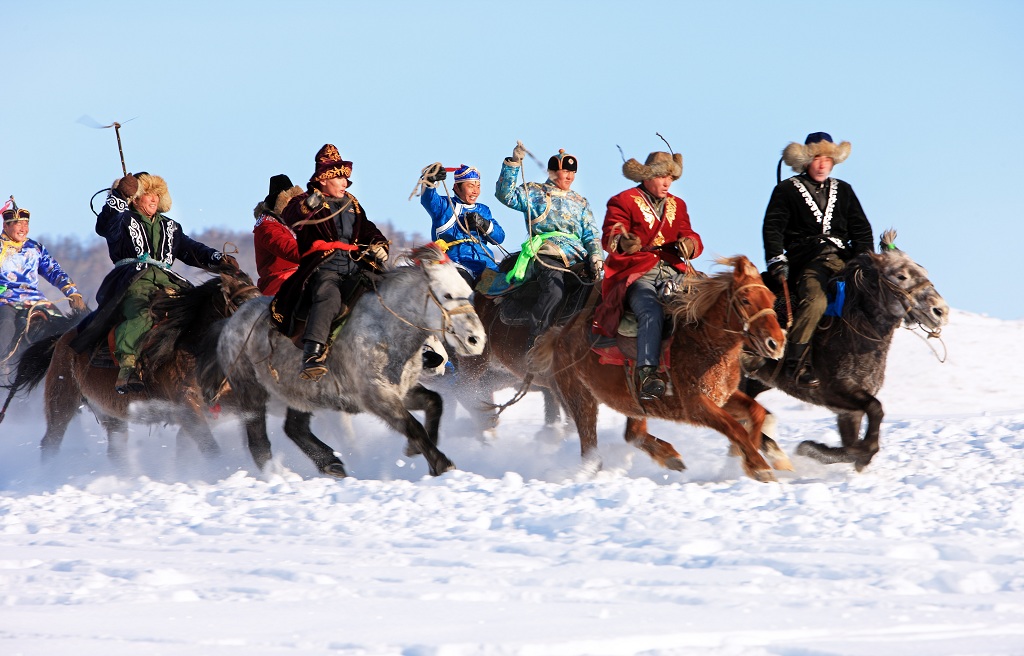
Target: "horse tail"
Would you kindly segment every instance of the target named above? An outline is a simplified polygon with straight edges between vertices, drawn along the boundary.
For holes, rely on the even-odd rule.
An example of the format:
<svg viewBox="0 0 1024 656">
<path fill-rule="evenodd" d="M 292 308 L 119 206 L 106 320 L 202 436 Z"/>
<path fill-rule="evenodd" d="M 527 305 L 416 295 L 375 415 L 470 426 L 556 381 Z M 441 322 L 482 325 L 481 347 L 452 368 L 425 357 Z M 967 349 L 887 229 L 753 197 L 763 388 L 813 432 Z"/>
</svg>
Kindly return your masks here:
<svg viewBox="0 0 1024 656">
<path fill-rule="evenodd" d="M 46 373 L 52 360 L 56 343 L 60 338 L 62 334 L 55 334 L 44 338 L 31 344 L 20 357 L 12 379 L 5 385 L 0 386 L 8 389 L 8 394 L 0 412 L 0 423 L 5 418 L 6 412 L 15 395 L 23 390 L 31 391 L 45 379 Z"/>
<path fill-rule="evenodd" d="M 217 399 L 226 380 L 226 374 L 220 365 L 217 352 L 219 338 L 223 330 L 226 319 L 213 323 L 200 339 L 196 352 L 197 374 L 197 379 L 204 398 L 208 403 L 213 402 Z"/>
</svg>

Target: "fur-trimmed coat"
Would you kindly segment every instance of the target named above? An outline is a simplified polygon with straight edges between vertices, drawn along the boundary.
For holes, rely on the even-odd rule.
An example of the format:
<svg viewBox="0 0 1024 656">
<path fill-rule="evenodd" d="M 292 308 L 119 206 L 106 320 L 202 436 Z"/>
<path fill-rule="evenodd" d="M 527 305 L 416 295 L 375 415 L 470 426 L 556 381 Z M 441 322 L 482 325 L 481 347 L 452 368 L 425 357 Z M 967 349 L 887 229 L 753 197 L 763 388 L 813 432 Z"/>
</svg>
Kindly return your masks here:
<svg viewBox="0 0 1024 656">
<path fill-rule="evenodd" d="M 696 247 L 692 257 L 697 257 L 704 251 L 701 237 L 692 229 L 685 202 L 679 197 L 669 194 L 665 201 L 662 214 L 658 215 L 641 185 L 622 192 L 609 200 L 603 227 L 602 244 L 608 254 L 605 260 L 604 278 L 602 284 L 602 300 L 595 313 L 595 331 L 610 337 L 616 334 L 619 321 L 624 311 L 627 288 L 662 261 L 682 273 L 687 270 L 686 264 L 680 256 L 676 246 L 678 240 L 685 237 L 691 239 Z M 642 245 L 640 251 L 626 255 L 616 246 L 619 236 L 625 232 L 638 236 Z"/>
<path fill-rule="evenodd" d="M 817 256 L 833 252 L 845 261 L 863 252 L 872 252 L 874 241 L 870 224 L 852 187 L 841 179 L 829 178 L 819 184 L 804 173 L 784 180 L 773 190 L 763 221 L 763 238 L 766 262 L 769 266 L 777 262 L 789 262 L 791 276 L 797 276 L 806 265 Z M 814 199 L 817 194 L 822 206 Z"/>
<path fill-rule="evenodd" d="M 254 209 L 255 224 L 253 228 L 256 265 L 258 274 L 257 286 L 264 295 L 274 296 L 284 281 L 298 269 L 299 255 L 296 235 L 280 218 L 284 208 L 293 197 L 302 194 L 302 187 L 295 186 L 279 194 L 273 208 L 269 208 L 261 201 Z"/>
<path fill-rule="evenodd" d="M 370 268 L 370 264 L 363 264 L 363 257 L 367 248 L 375 244 L 387 245 L 387 240 L 374 223 L 368 219 L 360 202 L 350 192 L 345 195 L 351 202 L 344 211 L 352 213 L 352 234 L 350 239 L 342 238 L 338 232 L 338 222 L 334 216 L 326 199 L 316 210 L 310 209 L 305 202 L 310 193 L 304 192 L 290 199 L 282 214 L 282 218 L 296 234 L 299 257 L 299 266 L 296 272 L 285 280 L 271 304 L 271 315 L 275 322 L 290 331 L 297 316 L 304 314 L 310 302 L 307 286 L 317 269 L 339 250 L 345 251 L 362 267 Z M 355 249 L 340 248 L 338 244 L 352 245 Z"/>
</svg>

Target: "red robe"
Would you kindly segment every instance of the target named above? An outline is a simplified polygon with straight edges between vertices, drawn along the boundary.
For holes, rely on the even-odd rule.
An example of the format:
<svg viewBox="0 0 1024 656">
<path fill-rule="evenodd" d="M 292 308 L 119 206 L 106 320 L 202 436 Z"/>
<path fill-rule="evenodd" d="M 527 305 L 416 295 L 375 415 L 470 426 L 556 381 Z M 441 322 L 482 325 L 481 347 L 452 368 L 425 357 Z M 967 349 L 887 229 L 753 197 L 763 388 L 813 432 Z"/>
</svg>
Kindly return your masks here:
<svg viewBox="0 0 1024 656">
<path fill-rule="evenodd" d="M 680 198 L 670 194 L 666 199 L 662 218 L 656 215 L 646 196 L 639 187 L 633 187 L 611 198 L 607 204 L 607 211 L 603 226 L 602 245 L 607 252 L 602 287 L 602 300 L 595 312 L 594 331 L 609 337 L 614 337 L 625 306 L 627 287 L 663 261 L 680 272 L 686 272 L 686 264 L 677 252 L 676 241 L 686 236 L 695 242 L 694 259 L 702 253 L 703 246 L 699 235 L 692 230 L 685 202 Z M 625 232 L 635 235 L 641 239 L 641 250 L 628 256 L 610 245 L 614 237 Z"/>
<path fill-rule="evenodd" d="M 254 237 L 256 264 L 259 275 L 257 286 L 265 296 L 274 296 L 285 279 L 298 269 L 299 257 L 295 234 L 278 219 L 269 213 L 263 213 L 254 226 Z"/>
</svg>

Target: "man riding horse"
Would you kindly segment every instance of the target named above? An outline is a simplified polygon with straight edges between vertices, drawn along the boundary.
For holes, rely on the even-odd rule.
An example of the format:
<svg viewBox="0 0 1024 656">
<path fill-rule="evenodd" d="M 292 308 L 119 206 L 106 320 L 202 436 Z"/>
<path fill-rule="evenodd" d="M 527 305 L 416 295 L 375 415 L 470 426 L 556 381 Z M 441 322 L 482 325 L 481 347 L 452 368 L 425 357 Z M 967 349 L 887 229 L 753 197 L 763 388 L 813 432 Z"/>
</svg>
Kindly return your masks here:
<svg viewBox="0 0 1024 656">
<path fill-rule="evenodd" d="M 529 280 L 536 279 L 540 290 L 539 296 L 529 315 L 530 347 L 538 336 L 555 322 L 566 293 L 566 275 L 572 266 L 585 261 L 593 278 L 600 278 L 604 265 L 600 239 L 589 203 L 586 198 L 571 189 L 578 167 L 577 158 L 561 150 L 548 161 L 548 181 L 542 184 L 528 182 L 515 186 L 526 150 L 519 141 L 511 157 L 504 160 L 496 189 L 496 199 L 511 209 L 523 212 L 529 237 L 513 269 L 504 277 L 499 276 L 488 290 L 488 294 L 503 294 Z"/>
<path fill-rule="evenodd" d="M 170 269 L 175 260 L 214 273 L 233 273 L 239 271 L 237 261 L 232 257 L 188 237 L 178 223 L 165 215 L 172 205 L 166 182 L 162 177 L 145 173 L 129 174 L 115 182 L 96 221 L 95 231 L 107 241 L 109 255 L 114 264 L 113 270 L 106 275 L 97 293 L 98 308 L 78 326 L 79 334 L 71 344 L 79 354 L 94 346 L 115 323 L 113 357 L 120 367 L 115 387 L 119 394 L 145 391 L 139 359 L 142 340 L 154 323 L 149 308 L 153 296 L 162 289 L 177 290 L 191 285 L 185 278 Z"/>
<path fill-rule="evenodd" d="M 283 210 L 292 198 L 302 193 L 302 187 L 293 186 L 289 176 L 282 174 L 271 176 L 269 184 L 269 192 L 265 199 L 254 208 L 255 223 L 253 231 L 255 257 L 258 276 L 257 287 L 265 296 L 274 296 L 284 281 L 298 269 L 299 256 L 295 233 L 283 221 L 281 217 Z"/>
<path fill-rule="evenodd" d="M 388 242 L 378 228 L 368 219 L 360 202 L 348 192 L 353 163 L 343 159 L 334 144 L 325 144 L 315 156 L 315 170 L 308 183 L 306 192 L 293 197 L 283 211 L 282 218 L 296 233 L 300 258 L 298 270 L 286 280 L 271 304 L 271 316 L 286 334 L 290 334 L 298 317 L 308 308 L 303 336 L 303 366 L 299 376 L 316 382 L 326 374 L 326 349 L 332 326 L 336 319 L 347 314 L 364 279 L 361 274 L 364 269 L 380 270 L 388 258 Z"/>
<path fill-rule="evenodd" d="M 609 337 L 615 337 L 626 304 L 635 315 L 638 323 L 637 344 L 637 391 L 641 401 L 662 398 L 667 386 L 659 373 L 664 311 L 659 297 L 664 285 L 689 269 L 689 260 L 700 255 L 703 249 L 701 237 L 692 230 L 685 202 L 668 191 L 672 182 L 682 175 L 682 155 L 653 151 L 643 165 L 633 158 L 622 165 L 625 178 L 640 184 L 613 197 L 608 201 L 601 242 L 608 253 L 606 271 L 602 287 L 602 302 L 595 311 L 594 331 Z"/>
<path fill-rule="evenodd" d="M 28 238 L 30 214 L 29 210 L 22 208 L 8 208 L 3 211 L 3 231 L 0 235 L 0 361 L 13 351 L 19 331 L 24 329 L 33 308 L 40 304 L 49 305 L 47 297 L 39 291 L 39 281 L 40 275 L 67 297 L 73 311 L 86 311 L 86 305 L 75 284 L 41 243 Z"/>
<path fill-rule="evenodd" d="M 763 221 L 763 237 L 768 273 L 784 285 L 795 283 L 800 301 L 788 336 L 785 373 L 803 387 L 816 387 L 821 383 L 810 371 L 810 339 L 827 308 L 827 281 L 842 269 L 847 261 L 859 254 L 873 251 L 873 230 L 850 184 L 829 176 L 834 166 L 846 160 L 851 150 L 850 142 L 834 143 L 830 135 L 821 131 L 807 135 L 804 145 L 792 142 L 783 151 L 781 160 L 799 174 L 778 183 L 771 196 Z"/>
</svg>

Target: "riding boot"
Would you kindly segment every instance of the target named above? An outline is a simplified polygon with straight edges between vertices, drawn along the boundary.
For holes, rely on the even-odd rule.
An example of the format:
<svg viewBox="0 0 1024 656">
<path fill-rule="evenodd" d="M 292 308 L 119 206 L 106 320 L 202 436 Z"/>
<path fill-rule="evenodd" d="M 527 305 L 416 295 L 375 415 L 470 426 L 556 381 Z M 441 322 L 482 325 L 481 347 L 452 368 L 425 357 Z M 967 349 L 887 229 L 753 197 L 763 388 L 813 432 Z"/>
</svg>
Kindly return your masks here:
<svg viewBox="0 0 1024 656">
<path fill-rule="evenodd" d="M 324 345 L 318 342 L 312 341 L 305 341 L 303 351 L 303 365 L 299 377 L 304 380 L 317 381 L 327 373 L 328 369 L 324 363 L 326 359 L 326 351 Z"/>
<path fill-rule="evenodd" d="M 799 344 L 795 343 L 790 345 L 789 353 L 787 355 L 785 363 L 787 376 L 788 374 L 798 386 L 806 388 L 815 388 L 819 386 L 820 382 L 814 375 L 811 370 L 810 343 Z"/>
<path fill-rule="evenodd" d="M 121 366 L 118 375 L 115 385 L 116 392 L 121 395 L 142 392 L 145 390 L 145 386 L 141 379 L 138 369 L 134 366 Z"/>
<path fill-rule="evenodd" d="M 638 381 L 637 388 L 639 397 L 641 401 L 649 401 L 659 399 L 663 396 L 666 390 L 666 384 L 659 376 L 657 370 L 657 366 L 648 365 L 637 367 L 637 377 Z"/>
</svg>

